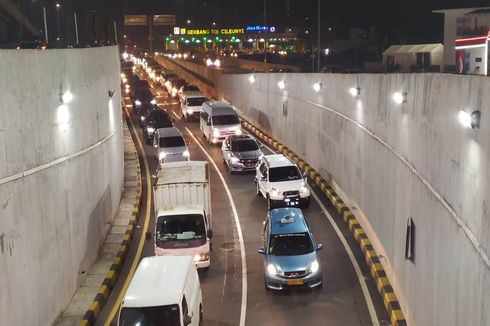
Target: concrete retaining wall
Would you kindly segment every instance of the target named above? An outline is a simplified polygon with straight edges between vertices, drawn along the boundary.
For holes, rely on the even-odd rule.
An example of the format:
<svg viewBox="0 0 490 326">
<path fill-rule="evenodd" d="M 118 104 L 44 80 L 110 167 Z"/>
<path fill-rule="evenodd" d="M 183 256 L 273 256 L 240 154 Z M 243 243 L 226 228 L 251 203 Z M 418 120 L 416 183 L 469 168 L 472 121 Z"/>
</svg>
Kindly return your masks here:
<svg viewBox="0 0 490 326">
<path fill-rule="evenodd" d="M 8 325 L 50 325 L 64 309 L 95 259 L 119 204 L 123 182 L 123 153 L 118 50 L 115 46 L 89 49 L 45 50 L 0 50 L 0 91 L 0 232 L 0 309 L 1 323 Z M 74 95 L 70 103 L 62 105 L 60 94 L 68 90 Z M 116 90 L 111 100 L 107 93 Z"/>
<path fill-rule="evenodd" d="M 256 82 L 252 85 L 248 79 L 249 75 L 222 75 L 218 79 L 216 90 L 226 99 L 230 101 L 250 120 L 298 154 L 326 178 L 331 178 L 335 188 L 343 197 L 366 231 L 383 263 L 410 325 L 487 325 L 490 318 L 490 273 L 488 255 L 490 248 L 490 218 L 486 210 L 490 199 L 490 157 L 490 116 L 487 109 L 490 102 L 490 78 L 436 74 L 352 75 L 330 74 L 256 74 Z M 482 110 L 481 130 L 465 129 L 458 121 L 459 109 Z M 405 260 L 406 224 L 410 216 L 415 224 L 415 262 Z M 393 92 L 407 92 L 407 103 L 399 105 L 392 100 Z M 351 87 L 361 87 L 361 95 L 357 98 L 348 94 Z M 316 93 L 311 86 L 318 81 L 322 84 L 322 89 Z M 286 82 L 285 90 L 280 90 L 276 84 L 282 79 Z"/>
</svg>

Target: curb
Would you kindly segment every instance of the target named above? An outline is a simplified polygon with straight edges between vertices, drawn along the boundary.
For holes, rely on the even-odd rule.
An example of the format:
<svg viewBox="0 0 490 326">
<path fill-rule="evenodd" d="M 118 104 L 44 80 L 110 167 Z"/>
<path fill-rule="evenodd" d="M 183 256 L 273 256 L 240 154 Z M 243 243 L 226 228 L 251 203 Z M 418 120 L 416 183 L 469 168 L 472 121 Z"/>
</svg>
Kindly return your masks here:
<svg viewBox="0 0 490 326">
<path fill-rule="evenodd" d="M 345 222 L 354 238 L 358 243 L 374 280 L 379 294 L 380 294 L 393 326 L 406 326 L 407 324 L 399 303 L 382 265 L 368 237 L 352 212 L 324 178 L 318 173 L 307 163 L 301 158 L 288 148 L 276 140 L 264 133 L 254 125 L 241 116 L 242 125 L 254 134 L 257 138 L 271 146 L 276 150 L 283 154 L 297 164 L 300 169 L 304 171 L 307 175 L 321 190 L 326 196 Z"/>
<path fill-rule="evenodd" d="M 81 326 L 93 325 L 99 316 L 116 282 L 128 252 L 130 243 L 133 237 L 138 220 L 142 202 L 142 190 L 141 173 L 138 168 L 137 175 L 137 183 L 138 193 L 135 198 L 135 202 L 133 206 L 129 223 L 127 226 L 123 240 L 120 245 L 117 253 L 99 289 L 97 294 L 80 322 Z M 126 118 L 130 118 L 126 110 L 125 111 Z M 125 108 L 124 102 L 123 107 Z"/>
</svg>

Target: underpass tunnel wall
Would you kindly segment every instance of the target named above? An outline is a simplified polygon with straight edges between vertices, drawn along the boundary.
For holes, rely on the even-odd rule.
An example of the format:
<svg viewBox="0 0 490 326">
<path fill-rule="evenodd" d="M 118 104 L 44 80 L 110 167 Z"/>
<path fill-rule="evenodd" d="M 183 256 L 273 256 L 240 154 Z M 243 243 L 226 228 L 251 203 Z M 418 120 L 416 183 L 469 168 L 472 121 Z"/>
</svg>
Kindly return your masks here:
<svg viewBox="0 0 490 326">
<path fill-rule="evenodd" d="M 245 117 L 298 154 L 323 176 L 331 181 L 356 216 L 371 239 L 398 297 L 409 325 L 487 325 L 490 318 L 490 275 L 487 256 L 490 248 L 490 218 L 487 211 L 490 195 L 489 187 L 490 115 L 488 108 L 490 101 L 490 79 L 477 76 L 460 76 L 444 74 L 358 74 L 256 74 L 254 84 L 249 81 L 250 75 L 220 75 L 216 89 L 220 96 L 231 102 Z M 481 129 L 464 128 L 457 117 L 461 108 L 468 111 L 481 110 Z M 415 257 L 413 262 L 405 258 L 407 222 L 411 217 L 415 225 Z M 407 93 L 405 104 L 396 104 L 392 99 L 395 92 Z M 360 87 L 360 96 L 354 97 L 350 94 L 349 89 Z M 321 83 L 321 88 L 317 93 L 312 87 L 314 83 Z M 285 87 L 282 91 L 278 86 L 279 81 L 285 81 Z"/>
<path fill-rule="evenodd" d="M 61 314 L 79 286 L 87 277 L 87 273 L 95 260 L 118 208 L 123 187 L 124 157 L 121 116 L 119 55 L 117 47 L 102 47 L 90 49 L 8 50 L 0 51 L 0 158 L 0 307 L 1 325 L 50 325 Z M 61 95 L 71 91 L 73 99 L 64 104 Z M 111 98 L 108 91 L 114 92 Z"/>
</svg>

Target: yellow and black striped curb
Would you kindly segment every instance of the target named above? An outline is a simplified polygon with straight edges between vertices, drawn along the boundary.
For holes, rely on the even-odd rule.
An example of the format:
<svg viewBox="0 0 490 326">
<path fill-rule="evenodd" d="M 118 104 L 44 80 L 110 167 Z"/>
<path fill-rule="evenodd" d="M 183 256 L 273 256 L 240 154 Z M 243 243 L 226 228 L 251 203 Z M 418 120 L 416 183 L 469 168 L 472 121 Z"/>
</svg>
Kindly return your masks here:
<svg viewBox="0 0 490 326">
<path fill-rule="evenodd" d="M 378 290 L 381 296 L 393 326 L 403 326 L 407 324 L 394 291 L 387 277 L 383 267 L 368 237 L 359 223 L 351 211 L 324 178 L 318 173 L 307 163 L 301 158 L 285 146 L 262 131 L 244 118 L 241 116 L 242 125 L 254 134 L 260 140 L 286 156 L 303 170 L 312 181 L 318 186 L 341 216 L 363 252 L 365 260 L 369 268 Z"/>
<path fill-rule="evenodd" d="M 135 202 L 132 209 L 130 219 L 123 238 L 115 258 L 113 260 L 108 272 L 107 272 L 102 284 L 99 288 L 98 292 L 82 319 L 79 325 L 84 326 L 93 325 L 99 316 L 101 311 L 109 296 L 111 291 L 114 286 L 125 259 L 129 250 L 129 246 L 134 234 L 139 217 L 142 201 L 142 192 L 141 173 L 139 169 L 137 171 L 137 194 L 135 198 Z M 129 118 L 127 111 L 125 115 Z"/>
</svg>

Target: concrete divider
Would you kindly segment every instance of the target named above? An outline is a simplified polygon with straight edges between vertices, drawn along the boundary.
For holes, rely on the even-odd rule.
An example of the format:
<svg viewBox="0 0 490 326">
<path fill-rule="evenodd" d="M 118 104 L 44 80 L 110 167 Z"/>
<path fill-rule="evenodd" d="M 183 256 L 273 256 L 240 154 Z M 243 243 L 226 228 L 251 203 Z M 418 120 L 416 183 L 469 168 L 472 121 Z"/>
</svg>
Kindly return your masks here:
<svg viewBox="0 0 490 326">
<path fill-rule="evenodd" d="M 119 56 L 117 47 L 103 47 L 91 49 L 0 50 L 0 88 L 2 92 L 0 99 L 0 307 L 1 324 L 9 325 L 51 325 L 69 302 L 78 286 L 87 279 L 87 273 L 95 260 L 119 205 L 123 183 L 123 150 L 119 82 Z M 113 100 L 107 92 L 115 91 Z"/>
</svg>

